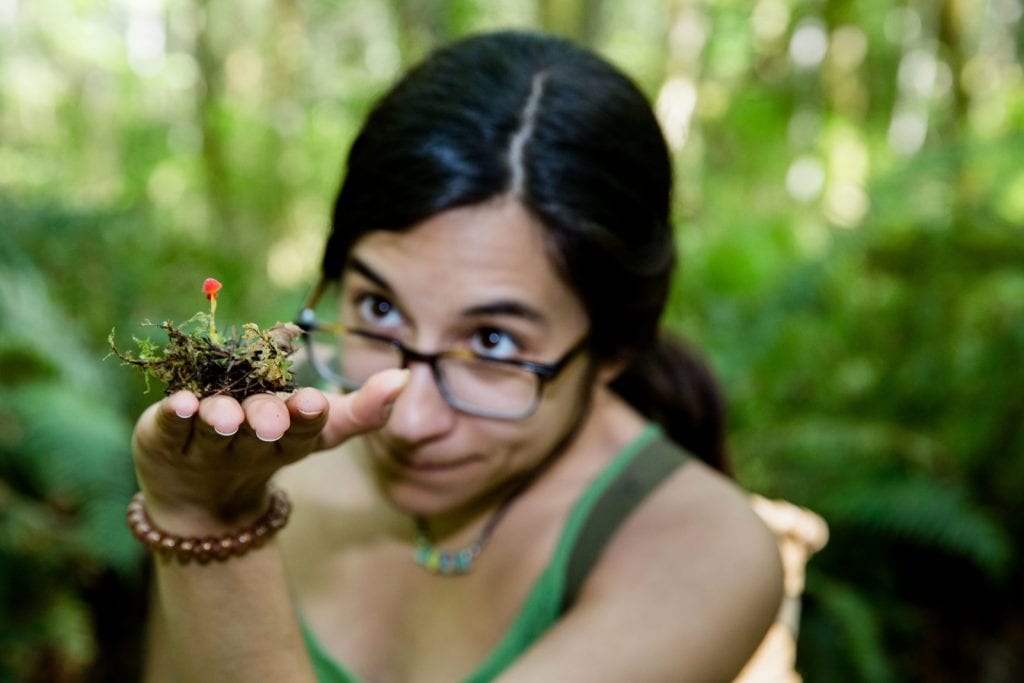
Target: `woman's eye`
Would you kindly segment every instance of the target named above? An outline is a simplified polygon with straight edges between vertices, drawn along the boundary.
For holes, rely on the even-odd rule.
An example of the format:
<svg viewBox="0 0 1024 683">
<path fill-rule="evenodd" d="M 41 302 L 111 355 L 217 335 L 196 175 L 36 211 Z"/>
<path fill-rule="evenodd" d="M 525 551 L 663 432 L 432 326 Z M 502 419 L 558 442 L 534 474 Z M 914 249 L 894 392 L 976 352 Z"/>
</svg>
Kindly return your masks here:
<svg viewBox="0 0 1024 683">
<path fill-rule="evenodd" d="M 364 294 L 356 299 L 358 315 L 363 322 L 378 327 L 391 328 L 400 325 L 402 321 L 400 311 L 387 298 L 374 294 Z"/>
<path fill-rule="evenodd" d="M 484 328 L 475 332 L 471 338 L 471 350 L 480 355 L 494 358 L 505 359 L 516 358 L 521 352 L 521 347 L 516 338 L 507 332 L 496 328 Z"/>
</svg>

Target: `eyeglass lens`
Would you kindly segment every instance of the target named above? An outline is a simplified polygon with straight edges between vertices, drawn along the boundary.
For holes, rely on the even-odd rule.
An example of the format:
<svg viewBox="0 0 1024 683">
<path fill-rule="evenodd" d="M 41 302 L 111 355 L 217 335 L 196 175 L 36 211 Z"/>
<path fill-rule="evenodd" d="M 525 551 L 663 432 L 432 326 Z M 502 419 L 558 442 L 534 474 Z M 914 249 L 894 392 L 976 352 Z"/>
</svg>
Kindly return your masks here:
<svg viewBox="0 0 1024 683">
<path fill-rule="evenodd" d="M 442 355 L 435 362 L 435 372 L 442 394 L 454 407 L 472 412 L 500 416 L 516 417 L 529 413 L 538 397 L 540 380 L 536 374 L 519 367 L 477 358 Z M 336 375 L 345 389 L 358 389 L 371 375 L 386 369 L 403 367 L 403 353 L 399 347 L 388 342 L 350 333 L 340 334 L 318 332 L 313 335 L 312 349 L 318 361 Z"/>
</svg>

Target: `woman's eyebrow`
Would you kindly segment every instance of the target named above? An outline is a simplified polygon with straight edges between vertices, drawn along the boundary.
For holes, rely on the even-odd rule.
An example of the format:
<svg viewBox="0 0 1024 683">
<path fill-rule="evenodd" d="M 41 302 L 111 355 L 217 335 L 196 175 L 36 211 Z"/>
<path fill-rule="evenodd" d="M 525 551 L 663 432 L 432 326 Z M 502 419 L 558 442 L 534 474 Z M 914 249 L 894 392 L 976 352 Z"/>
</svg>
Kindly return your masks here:
<svg viewBox="0 0 1024 683">
<path fill-rule="evenodd" d="M 461 313 L 462 317 L 467 318 L 504 315 L 518 317 L 545 327 L 549 325 L 548 318 L 536 308 L 515 300 L 506 299 L 475 305 L 464 309 Z M 394 292 L 393 288 L 386 279 L 357 257 L 352 256 L 347 266 L 387 292 Z"/>
<path fill-rule="evenodd" d="M 546 316 L 538 310 L 521 302 L 513 300 L 500 300 L 472 306 L 463 310 L 460 315 L 467 318 L 476 317 L 501 315 L 518 317 L 543 326 L 548 326 L 549 322 Z"/>
<path fill-rule="evenodd" d="M 354 256 L 349 259 L 348 267 L 372 282 L 379 287 L 389 292 L 394 291 L 386 279 L 371 268 L 365 262 Z"/>
</svg>

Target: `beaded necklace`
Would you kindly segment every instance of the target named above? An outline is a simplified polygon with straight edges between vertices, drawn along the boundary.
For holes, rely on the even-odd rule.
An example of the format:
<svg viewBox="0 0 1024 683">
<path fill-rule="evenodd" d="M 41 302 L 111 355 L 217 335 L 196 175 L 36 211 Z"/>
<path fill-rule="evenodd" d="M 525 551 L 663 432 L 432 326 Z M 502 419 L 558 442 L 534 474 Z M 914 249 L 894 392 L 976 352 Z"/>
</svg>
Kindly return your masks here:
<svg viewBox="0 0 1024 683">
<path fill-rule="evenodd" d="M 470 544 L 455 552 L 447 551 L 435 545 L 425 519 L 421 517 L 416 517 L 417 538 L 413 556 L 416 563 L 431 573 L 444 576 L 454 576 L 466 574 L 472 569 L 473 563 L 489 539 L 508 506 L 510 500 L 505 502 L 492 515 L 482 531 Z"/>
<path fill-rule="evenodd" d="M 454 552 L 444 550 L 435 544 L 426 519 L 418 515 L 414 517 L 417 534 L 415 546 L 412 553 L 414 561 L 430 573 L 442 576 L 461 576 L 471 571 L 474 562 L 515 499 L 531 485 L 556 458 L 576 434 L 589 405 L 589 395 L 579 414 L 570 427 L 546 457 L 514 487 L 492 514 L 478 536 L 466 546 Z"/>
<path fill-rule="evenodd" d="M 446 551 L 435 544 L 426 519 L 420 515 L 415 517 L 417 537 L 412 557 L 416 563 L 432 574 L 444 576 L 461 576 L 471 571 L 474 562 L 513 502 L 524 489 L 530 478 L 515 487 L 492 514 L 479 534 L 472 542 L 457 551 Z"/>
</svg>

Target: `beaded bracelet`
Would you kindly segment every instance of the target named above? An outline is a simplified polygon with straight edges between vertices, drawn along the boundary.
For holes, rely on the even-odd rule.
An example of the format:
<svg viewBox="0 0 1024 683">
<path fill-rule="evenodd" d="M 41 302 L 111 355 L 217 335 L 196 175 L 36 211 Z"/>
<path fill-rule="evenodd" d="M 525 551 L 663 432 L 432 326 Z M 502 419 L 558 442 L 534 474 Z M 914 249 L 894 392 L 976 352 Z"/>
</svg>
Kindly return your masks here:
<svg viewBox="0 0 1024 683">
<path fill-rule="evenodd" d="M 134 495 L 127 509 L 127 523 L 134 537 L 153 551 L 168 557 L 173 557 L 183 564 L 194 560 L 203 565 L 211 560 L 223 561 L 243 555 L 252 549 L 261 545 L 287 524 L 291 509 L 291 504 L 286 494 L 280 489 L 270 489 L 271 502 L 267 511 L 252 524 L 240 530 L 218 536 L 198 537 L 182 537 L 162 530 L 154 526 L 146 513 L 144 495 L 140 492 Z"/>
</svg>

